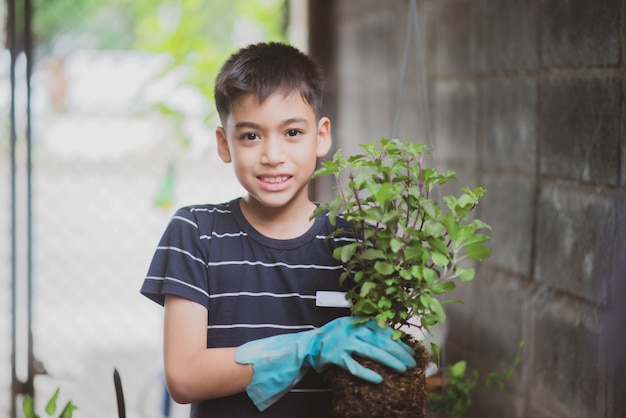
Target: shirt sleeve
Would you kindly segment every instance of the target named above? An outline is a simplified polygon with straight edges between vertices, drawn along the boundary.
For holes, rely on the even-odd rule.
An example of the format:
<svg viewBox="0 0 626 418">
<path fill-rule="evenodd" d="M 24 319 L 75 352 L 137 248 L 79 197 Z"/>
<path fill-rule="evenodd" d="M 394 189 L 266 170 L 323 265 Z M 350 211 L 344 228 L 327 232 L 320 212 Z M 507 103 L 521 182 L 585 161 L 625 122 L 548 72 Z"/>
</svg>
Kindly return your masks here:
<svg viewBox="0 0 626 418">
<path fill-rule="evenodd" d="M 166 294 L 176 295 L 196 302 L 208 308 L 209 296 L 207 274 L 208 244 L 211 234 L 201 234 L 198 220 L 193 211 L 188 208 L 180 208 L 172 217 L 156 249 L 140 291 L 145 296 L 159 304 L 164 304 Z"/>
</svg>

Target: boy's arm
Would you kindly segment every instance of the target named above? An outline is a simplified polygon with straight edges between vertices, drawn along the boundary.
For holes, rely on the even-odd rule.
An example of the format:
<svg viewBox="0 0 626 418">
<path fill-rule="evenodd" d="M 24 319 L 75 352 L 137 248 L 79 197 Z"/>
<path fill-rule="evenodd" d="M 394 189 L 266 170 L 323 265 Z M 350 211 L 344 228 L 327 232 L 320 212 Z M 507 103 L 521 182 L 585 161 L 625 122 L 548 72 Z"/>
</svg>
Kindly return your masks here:
<svg viewBox="0 0 626 418">
<path fill-rule="evenodd" d="M 358 363 L 351 354 L 376 361 L 399 372 L 415 366 L 412 349 L 404 343 L 392 340 L 392 329 L 380 328 L 373 319 L 365 323 L 356 323 L 352 317 L 342 317 L 331 321 L 318 329 L 274 336 L 252 341 L 235 348 L 206 348 L 207 334 L 206 309 L 197 303 L 175 296 L 167 295 L 165 302 L 164 360 L 167 385 L 173 399 L 181 404 L 231 395 L 245 391 L 260 411 L 273 404 L 292 388 L 311 367 L 320 372 L 332 364 L 340 366 L 354 375 L 373 383 L 379 383 L 383 379 L 380 375 Z"/>
<path fill-rule="evenodd" d="M 183 298 L 167 294 L 165 302 L 164 341 L 164 363 L 167 386 L 171 396 L 177 403 L 187 403 L 230 395 L 243 392 L 252 379 L 253 373 L 252 365 L 236 363 L 234 358 L 235 348 L 206 348 L 207 336 L 206 310 L 203 306 Z"/>
</svg>

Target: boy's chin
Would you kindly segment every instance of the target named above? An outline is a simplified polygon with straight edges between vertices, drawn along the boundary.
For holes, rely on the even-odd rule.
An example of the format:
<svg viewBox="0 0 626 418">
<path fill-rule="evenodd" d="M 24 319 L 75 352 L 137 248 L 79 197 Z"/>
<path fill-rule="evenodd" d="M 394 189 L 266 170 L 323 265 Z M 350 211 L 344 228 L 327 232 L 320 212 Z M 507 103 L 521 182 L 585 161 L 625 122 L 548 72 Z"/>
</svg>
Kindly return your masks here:
<svg viewBox="0 0 626 418">
<path fill-rule="evenodd" d="M 252 209 L 257 209 L 261 210 L 265 209 L 280 210 L 292 208 L 302 205 L 303 208 L 307 206 L 310 202 L 307 195 L 294 196 L 292 193 L 262 193 L 255 195 L 248 193 L 244 198 L 244 202 Z"/>
</svg>

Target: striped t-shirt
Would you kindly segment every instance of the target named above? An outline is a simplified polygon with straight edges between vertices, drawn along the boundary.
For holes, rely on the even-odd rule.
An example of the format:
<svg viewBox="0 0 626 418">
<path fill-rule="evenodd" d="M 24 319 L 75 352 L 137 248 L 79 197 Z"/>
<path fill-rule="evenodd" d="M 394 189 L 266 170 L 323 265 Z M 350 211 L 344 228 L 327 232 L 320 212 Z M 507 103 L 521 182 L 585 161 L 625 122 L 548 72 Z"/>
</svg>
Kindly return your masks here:
<svg viewBox="0 0 626 418">
<path fill-rule="evenodd" d="M 239 199 L 227 203 L 214 205 L 195 205 L 179 209 L 172 218 L 156 250 L 141 290 L 144 295 L 163 305 L 165 294 L 172 294 L 186 298 L 207 307 L 208 347 L 236 347 L 246 342 L 274 335 L 316 329 L 335 318 L 349 314 L 348 308 L 322 306 L 319 292 L 340 292 L 339 278 L 344 266 L 332 257 L 333 249 L 344 244 L 348 239 L 328 237 L 336 228 L 331 225 L 326 214 L 319 215 L 306 233 L 294 239 L 280 240 L 269 238 L 259 233 L 246 221 L 240 209 Z M 312 370 L 296 388 L 262 414 L 258 412 L 245 393 L 215 400 L 209 400 L 192 405 L 192 417 L 232 417 L 269 416 L 278 417 L 311 416 L 320 417 L 325 415 L 329 404 L 328 386 Z"/>
</svg>

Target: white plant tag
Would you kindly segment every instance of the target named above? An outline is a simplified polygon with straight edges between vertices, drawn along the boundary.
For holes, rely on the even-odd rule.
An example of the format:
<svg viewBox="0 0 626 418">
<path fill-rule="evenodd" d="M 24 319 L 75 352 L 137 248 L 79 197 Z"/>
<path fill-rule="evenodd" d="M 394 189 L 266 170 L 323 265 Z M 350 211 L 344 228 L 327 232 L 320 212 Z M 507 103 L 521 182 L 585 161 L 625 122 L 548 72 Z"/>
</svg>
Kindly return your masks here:
<svg viewBox="0 0 626 418">
<path fill-rule="evenodd" d="M 328 307 L 349 308 L 349 303 L 346 299 L 346 292 L 332 291 L 316 291 L 316 306 L 321 307 Z"/>
</svg>

